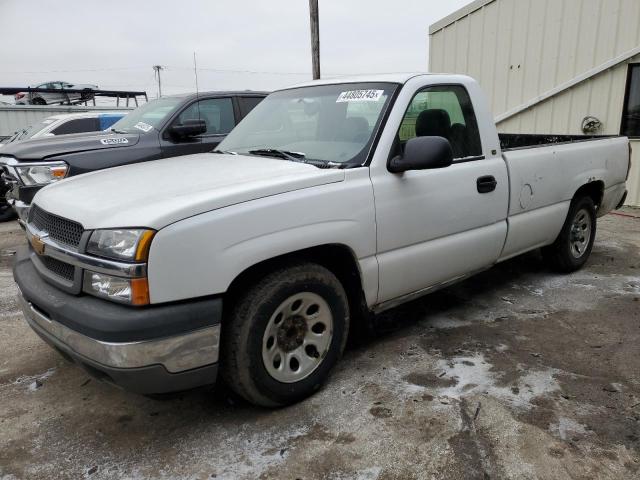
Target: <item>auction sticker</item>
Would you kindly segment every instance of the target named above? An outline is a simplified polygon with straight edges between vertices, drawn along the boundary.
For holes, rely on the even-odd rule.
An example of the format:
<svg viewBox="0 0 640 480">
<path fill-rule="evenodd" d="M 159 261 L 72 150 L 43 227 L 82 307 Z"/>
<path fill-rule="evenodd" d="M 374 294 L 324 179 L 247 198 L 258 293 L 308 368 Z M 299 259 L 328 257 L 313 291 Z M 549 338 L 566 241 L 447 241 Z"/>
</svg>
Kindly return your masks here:
<svg viewBox="0 0 640 480">
<path fill-rule="evenodd" d="M 128 144 L 128 139 L 123 137 L 118 137 L 116 138 L 104 138 L 99 141 L 104 145 Z"/>
<path fill-rule="evenodd" d="M 143 122 L 138 122 L 134 127 L 146 133 L 150 131 L 153 127 L 150 125 Z"/>
<path fill-rule="evenodd" d="M 379 101 L 383 94 L 384 94 L 384 90 L 353 90 L 351 91 L 347 91 L 341 92 L 336 101 L 336 103 L 351 102 L 361 102 L 366 101 L 375 102 Z"/>
</svg>

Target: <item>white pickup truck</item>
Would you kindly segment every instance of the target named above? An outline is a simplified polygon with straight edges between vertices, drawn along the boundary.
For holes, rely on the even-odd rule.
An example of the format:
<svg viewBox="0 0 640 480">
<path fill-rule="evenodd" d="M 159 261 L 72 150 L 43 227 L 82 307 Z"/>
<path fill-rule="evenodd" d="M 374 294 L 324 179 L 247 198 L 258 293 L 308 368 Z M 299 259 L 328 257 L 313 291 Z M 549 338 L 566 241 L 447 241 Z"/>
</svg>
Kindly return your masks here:
<svg viewBox="0 0 640 480">
<path fill-rule="evenodd" d="M 214 383 L 218 370 L 232 389 L 251 402 L 267 406 L 285 405 L 305 397 L 319 388 L 343 352 L 348 333 L 371 315 L 445 286 L 540 246 L 552 266 L 566 273 L 580 268 L 588 260 L 596 233 L 596 219 L 622 204 L 631 159 L 626 137 L 553 137 L 538 135 L 498 135 L 482 91 L 474 80 L 464 76 L 419 74 L 319 81 L 275 92 L 258 105 L 213 152 L 115 168 L 68 179 L 44 188 L 35 196 L 26 227 L 29 245 L 17 254 L 14 272 L 27 322 L 45 341 L 101 379 L 140 393 L 160 393 Z"/>
</svg>

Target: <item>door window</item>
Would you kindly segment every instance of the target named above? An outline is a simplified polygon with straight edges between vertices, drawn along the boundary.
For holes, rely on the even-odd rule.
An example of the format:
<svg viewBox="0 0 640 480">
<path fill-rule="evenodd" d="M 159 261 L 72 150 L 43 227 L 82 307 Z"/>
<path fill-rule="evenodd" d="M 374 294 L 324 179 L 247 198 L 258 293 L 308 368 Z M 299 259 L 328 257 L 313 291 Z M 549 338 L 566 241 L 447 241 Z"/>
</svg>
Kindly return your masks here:
<svg viewBox="0 0 640 480">
<path fill-rule="evenodd" d="M 440 136 L 449 140 L 454 153 L 454 158 L 459 159 L 481 155 L 482 151 L 479 133 L 475 116 L 469 95 L 462 86 L 435 86 L 422 90 L 414 96 L 402 122 L 399 133 L 399 139 L 402 147 L 408 140 L 417 136 Z"/>
<path fill-rule="evenodd" d="M 77 133 L 92 132 L 98 130 L 98 122 L 97 118 L 82 118 L 78 119 L 74 119 L 70 120 L 55 128 L 50 132 L 55 135 L 59 135 Z"/>
<path fill-rule="evenodd" d="M 215 99 L 206 99 L 195 102 L 188 107 L 181 113 L 176 121 L 176 124 L 182 124 L 187 120 L 194 120 L 201 119 L 205 121 L 207 129 L 204 135 L 227 134 L 235 127 L 235 119 L 232 102 L 231 98 L 217 98 Z"/>
<path fill-rule="evenodd" d="M 623 113 L 621 132 L 622 135 L 632 138 L 636 138 L 640 137 L 640 64 L 634 64 L 629 66 L 626 95 Z"/>
</svg>

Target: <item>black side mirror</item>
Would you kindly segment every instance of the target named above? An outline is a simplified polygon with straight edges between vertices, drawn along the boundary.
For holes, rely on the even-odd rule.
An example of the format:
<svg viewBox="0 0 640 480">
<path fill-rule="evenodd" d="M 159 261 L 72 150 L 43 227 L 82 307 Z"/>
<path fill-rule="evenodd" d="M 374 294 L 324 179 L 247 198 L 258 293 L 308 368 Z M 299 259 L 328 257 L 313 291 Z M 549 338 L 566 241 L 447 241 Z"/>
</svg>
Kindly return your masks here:
<svg viewBox="0 0 640 480">
<path fill-rule="evenodd" d="M 194 136 L 202 134 L 207 131 L 207 126 L 205 121 L 201 119 L 191 119 L 186 121 L 182 124 L 175 124 L 170 127 L 169 132 L 174 136 L 180 138 L 185 138 Z"/>
<path fill-rule="evenodd" d="M 449 141 L 443 137 L 431 136 L 410 138 L 405 145 L 404 154 L 394 157 L 389 163 L 388 170 L 393 173 L 401 173 L 405 171 L 444 168 L 450 166 L 453 162 L 454 155 Z"/>
</svg>

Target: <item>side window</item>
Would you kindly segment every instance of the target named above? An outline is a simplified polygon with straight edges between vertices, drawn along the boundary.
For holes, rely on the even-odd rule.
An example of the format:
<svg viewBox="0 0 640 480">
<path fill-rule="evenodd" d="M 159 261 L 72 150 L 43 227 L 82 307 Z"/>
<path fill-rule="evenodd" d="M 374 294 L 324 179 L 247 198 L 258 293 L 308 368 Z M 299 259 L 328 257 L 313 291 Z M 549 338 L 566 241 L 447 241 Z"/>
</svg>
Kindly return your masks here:
<svg viewBox="0 0 640 480">
<path fill-rule="evenodd" d="M 97 131 L 98 129 L 98 123 L 97 118 L 82 118 L 78 119 L 72 119 L 53 129 L 51 133 L 55 135 L 60 135 L 76 133 L 81 133 Z"/>
<path fill-rule="evenodd" d="M 239 97 L 240 110 L 242 118 L 243 118 L 265 98 L 261 97 Z"/>
<path fill-rule="evenodd" d="M 628 137 L 635 138 L 640 137 L 640 64 L 633 64 L 629 66 L 627 82 L 627 87 L 623 112 L 621 134 Z"/>
<path fill-rule="evenodd" d="M 235 127 L 235 119 L 232 102 L 231 98 L 219 98 L 215 99 L 206 99 L 195 102 L 188 107 L 181 113 L 176 121 L 177 124 L 182 124 L 187 120 L 194 120 L 199 118 L 205 121 L 207 129 L 204 135 L 225 134 L 229 133 Z"/>
<path fill-rule="evenodd" d="M 482 151 L 479 133 L 475 116 L 469 95 L 462 86 L 436 86 L 422 90 L 415 95 L 402 121 L 399 133 L 399 138 L 402 146 L 408 140 L 417 136 L 440 136 L 446 138 L 451 144 L 456 159 L 481 155 Z"/>
</svg>

